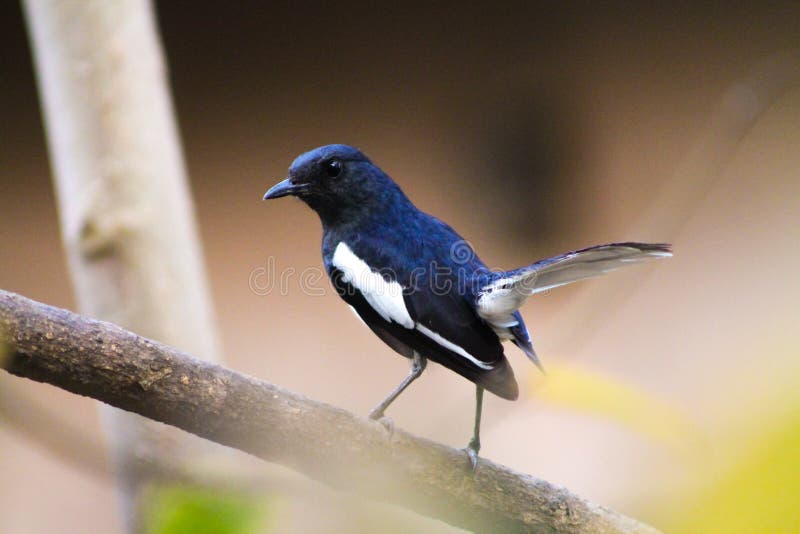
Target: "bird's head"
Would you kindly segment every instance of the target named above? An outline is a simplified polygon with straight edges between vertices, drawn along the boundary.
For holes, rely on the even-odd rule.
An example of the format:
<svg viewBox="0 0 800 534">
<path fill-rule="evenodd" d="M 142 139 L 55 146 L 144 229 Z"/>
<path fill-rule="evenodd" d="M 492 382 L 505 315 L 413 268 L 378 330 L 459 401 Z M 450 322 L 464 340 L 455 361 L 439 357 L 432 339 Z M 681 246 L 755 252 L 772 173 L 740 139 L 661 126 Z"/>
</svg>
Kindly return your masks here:
<svg viewBox="0 0 800 534">
<path fill-rule="evenodd" d="M 288 177 L 268 190 L 264 196 L 264 200 L 273 199 L 291 195 L 301 199 L 319 214 L 324 223 L 332 223 L 342 219 L 353 219 L 362 214 L 385 208 L 396 200 L 398 195 L 405 198 L 393 181 L 367 158 L 362 152 L 351 146 L 336 144 L 320 147 L 298 156 L 290 166 Z"/>
</svg>

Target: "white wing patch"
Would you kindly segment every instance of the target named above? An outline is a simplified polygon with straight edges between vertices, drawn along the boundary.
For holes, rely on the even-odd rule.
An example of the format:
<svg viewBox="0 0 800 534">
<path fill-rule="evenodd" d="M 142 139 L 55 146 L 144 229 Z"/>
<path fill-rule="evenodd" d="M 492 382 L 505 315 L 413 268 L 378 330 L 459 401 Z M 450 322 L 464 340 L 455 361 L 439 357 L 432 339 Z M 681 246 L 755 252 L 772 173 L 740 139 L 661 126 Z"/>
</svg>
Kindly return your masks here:
<svg viewBox="0 0 800 534">
<path fill-rule="evenodd" d="M 477 366 L 483 369 L 488 370 L 492 369 L 492 364 L 481 361 L 469 354 L 461 347 L 451 342 L 419 323 L 416 324 L 416 329 L 440 345 L 470 361 Z"/>
<path fill-rule="evenodd" d="M 406 308 L 403 297 L 403 288 L 397 281 L 386 281 L 381 274 L 374 272 L 363 260 L 356 256 L 345 242 L 340 242 L 335 249 L 332 261 L 333 266 L 343 272 L 343 280 L 358 289 L 376 312 L 384 319 L 389 322 L 395 322 L 409 329 L 414 328 L 415 324 Z"/>
<path fill-rule="evenodd" d="M 482 361 L 469 354 L 466 350 L 412 319 L 405 305 L 403 297 L 403 287 L 396 281 L 387 282 L 382 275 L 373 271 L 368 264 L 358 257 L 345 242 L 340 242 L 335 249 L 331 264 L 343 273 L 343 280 L 358 289 L 373 309 L 384 319 L 389 322 L 394 322 L 410 329 L 414 328 L 443 347 L 463 357 L 481 369 L 488 370 L 492 369 L 494 365 Z M 358 318 L 363 321 L 355 309 L 351 305 L 351 309 Z"/>
</svg>

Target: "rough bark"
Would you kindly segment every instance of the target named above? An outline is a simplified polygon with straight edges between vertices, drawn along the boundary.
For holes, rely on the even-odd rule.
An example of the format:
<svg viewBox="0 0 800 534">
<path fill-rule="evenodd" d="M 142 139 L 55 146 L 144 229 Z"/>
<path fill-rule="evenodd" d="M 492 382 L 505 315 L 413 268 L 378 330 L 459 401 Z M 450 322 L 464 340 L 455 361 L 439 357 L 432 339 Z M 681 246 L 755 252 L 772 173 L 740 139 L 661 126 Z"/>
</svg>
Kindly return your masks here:
<svg viewBox="0 0 800 534">
<path fill-rule="evenodd" d="M 652 528 L 603 507 L 592 504 L 561 488 L 482 458 L 475 474 L 468 469 L 467 457 L 463 452 L 396 430 L 391 438 L 381 425 L 245 375 L 188 356 L 178 350 L 127 331 L 112 324 L 93 320 L 0 290 L 0 328 L 2 332 L 2 367 L 12 374 L 46 382 L 78 394 L 85 395 L 289 467 L 336 488 L 352 491 L 372 499 L 393 503 L 466 529 L 490 532 L 655 532 Z"/>
</svg>

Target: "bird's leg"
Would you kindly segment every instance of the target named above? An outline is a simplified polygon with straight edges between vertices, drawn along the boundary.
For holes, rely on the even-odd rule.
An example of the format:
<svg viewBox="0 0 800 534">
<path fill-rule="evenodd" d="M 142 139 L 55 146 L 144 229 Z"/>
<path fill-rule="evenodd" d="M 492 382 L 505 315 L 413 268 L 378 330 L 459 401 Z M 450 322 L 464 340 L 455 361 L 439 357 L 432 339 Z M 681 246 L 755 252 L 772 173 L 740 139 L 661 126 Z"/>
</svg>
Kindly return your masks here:
<svg viewBox="0 0 800 534">
<path fill-rule="evenodd" d="M 384 416 L 384 412 L 395 399 L 416 379 L 422 374 L 428 361 L 416 351 L 414 351 L 411 363 L 411 370 L 405 379 L 379 404 L 369 413 L 369 418 L 373 420 L 380 420 L 391 434 L 393 430 L 393 426 L 390 420 Z"/>
<path fill-rule="evenodd" d="M 479 386 L 476 386 L 476 408 L 473 435 L 465 450 L 467 454 L 473 471 L 477 468 L 478 458 L 478 454 L 481 446 L 480 441 L 480 429 L 482 409 L 483 388 Z"/>
</svg>

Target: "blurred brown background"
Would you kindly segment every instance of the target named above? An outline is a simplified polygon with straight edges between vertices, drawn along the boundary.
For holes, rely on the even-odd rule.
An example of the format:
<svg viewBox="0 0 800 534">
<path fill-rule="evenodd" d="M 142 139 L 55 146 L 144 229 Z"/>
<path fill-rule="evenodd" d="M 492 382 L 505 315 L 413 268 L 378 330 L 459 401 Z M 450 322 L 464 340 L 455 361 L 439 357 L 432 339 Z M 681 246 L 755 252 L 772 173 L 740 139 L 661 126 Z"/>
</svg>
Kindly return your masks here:
<svg viewBox="0 0 800 534">
<path fill-rule="evenodd" d="M 763 416 L 761 402 L 797 379 L 800 248 L 800 95 L 795 51 L 800 45 L 800 6 L 794 2 L 673 4 L 662 6 L 541 3 L 380 7 L 357 4 L 163 1 L 156 4 L 227 363 L 232 367 L 364 415 L 406 373 L 406 364 L 361 326 L 322 280 L 325 296 L 306 295 L 297 276 L 302 270 L 321 266 L 317 217 L 296 200 L 262 204 L 265 189 L 282 177 L 296 154 L 334 141 L 356 145 L 392 175 L 419 206 L 445 219 L 471 241 L 490 266 L 512 268 L 563 251 L 602 242 L 628 240 L 673 242 L 675 259 L 559 290 L 530 300 L 523 310 L 544 365 L 577 364 L 637 387 L 681 412 L 700 436 L 702 453 L 713 459 L 723 422 Z M 670 448 L 612 420 L 529 398 L 512 404 L 492 397 L 485 407 L 483 455 L 563 485 L 591 499 L 657 524 L 664 516 L 663 499 L 694 481 L 694 465 Z M 19 5 L 0 3 L 0 110 L 3 126 L 0 147 L 0 287 L 50 304 L 72 307 L 28 46 Z M 93 401 L 3 375 L 0 439 L 0 530 L 11 532 L 119 532 L 112 481 L 77 464 L 64 445 L 31 435 L 27 406 L 14 404 L 19 392 L 92 440 L 104 439 Z M 466 443 L 471 427 L 473 387 L 453 374 L 434 367 L 390 411 L 397 426 L 458 447 Z M 259 296 L 250 286 L 250 275 L 273 257 L 277 270 L 295 268 L 286 290 Z M 350 520 L 335 499 L 319 506 L 318 531 L 344 531 Z M 278 530 L 294 531 L 305 527 L 296 501 L 288 498 Z M 507 350 L 523 384 L 532 382 L 529 363 L 511 346 Z"/>
</svg>

